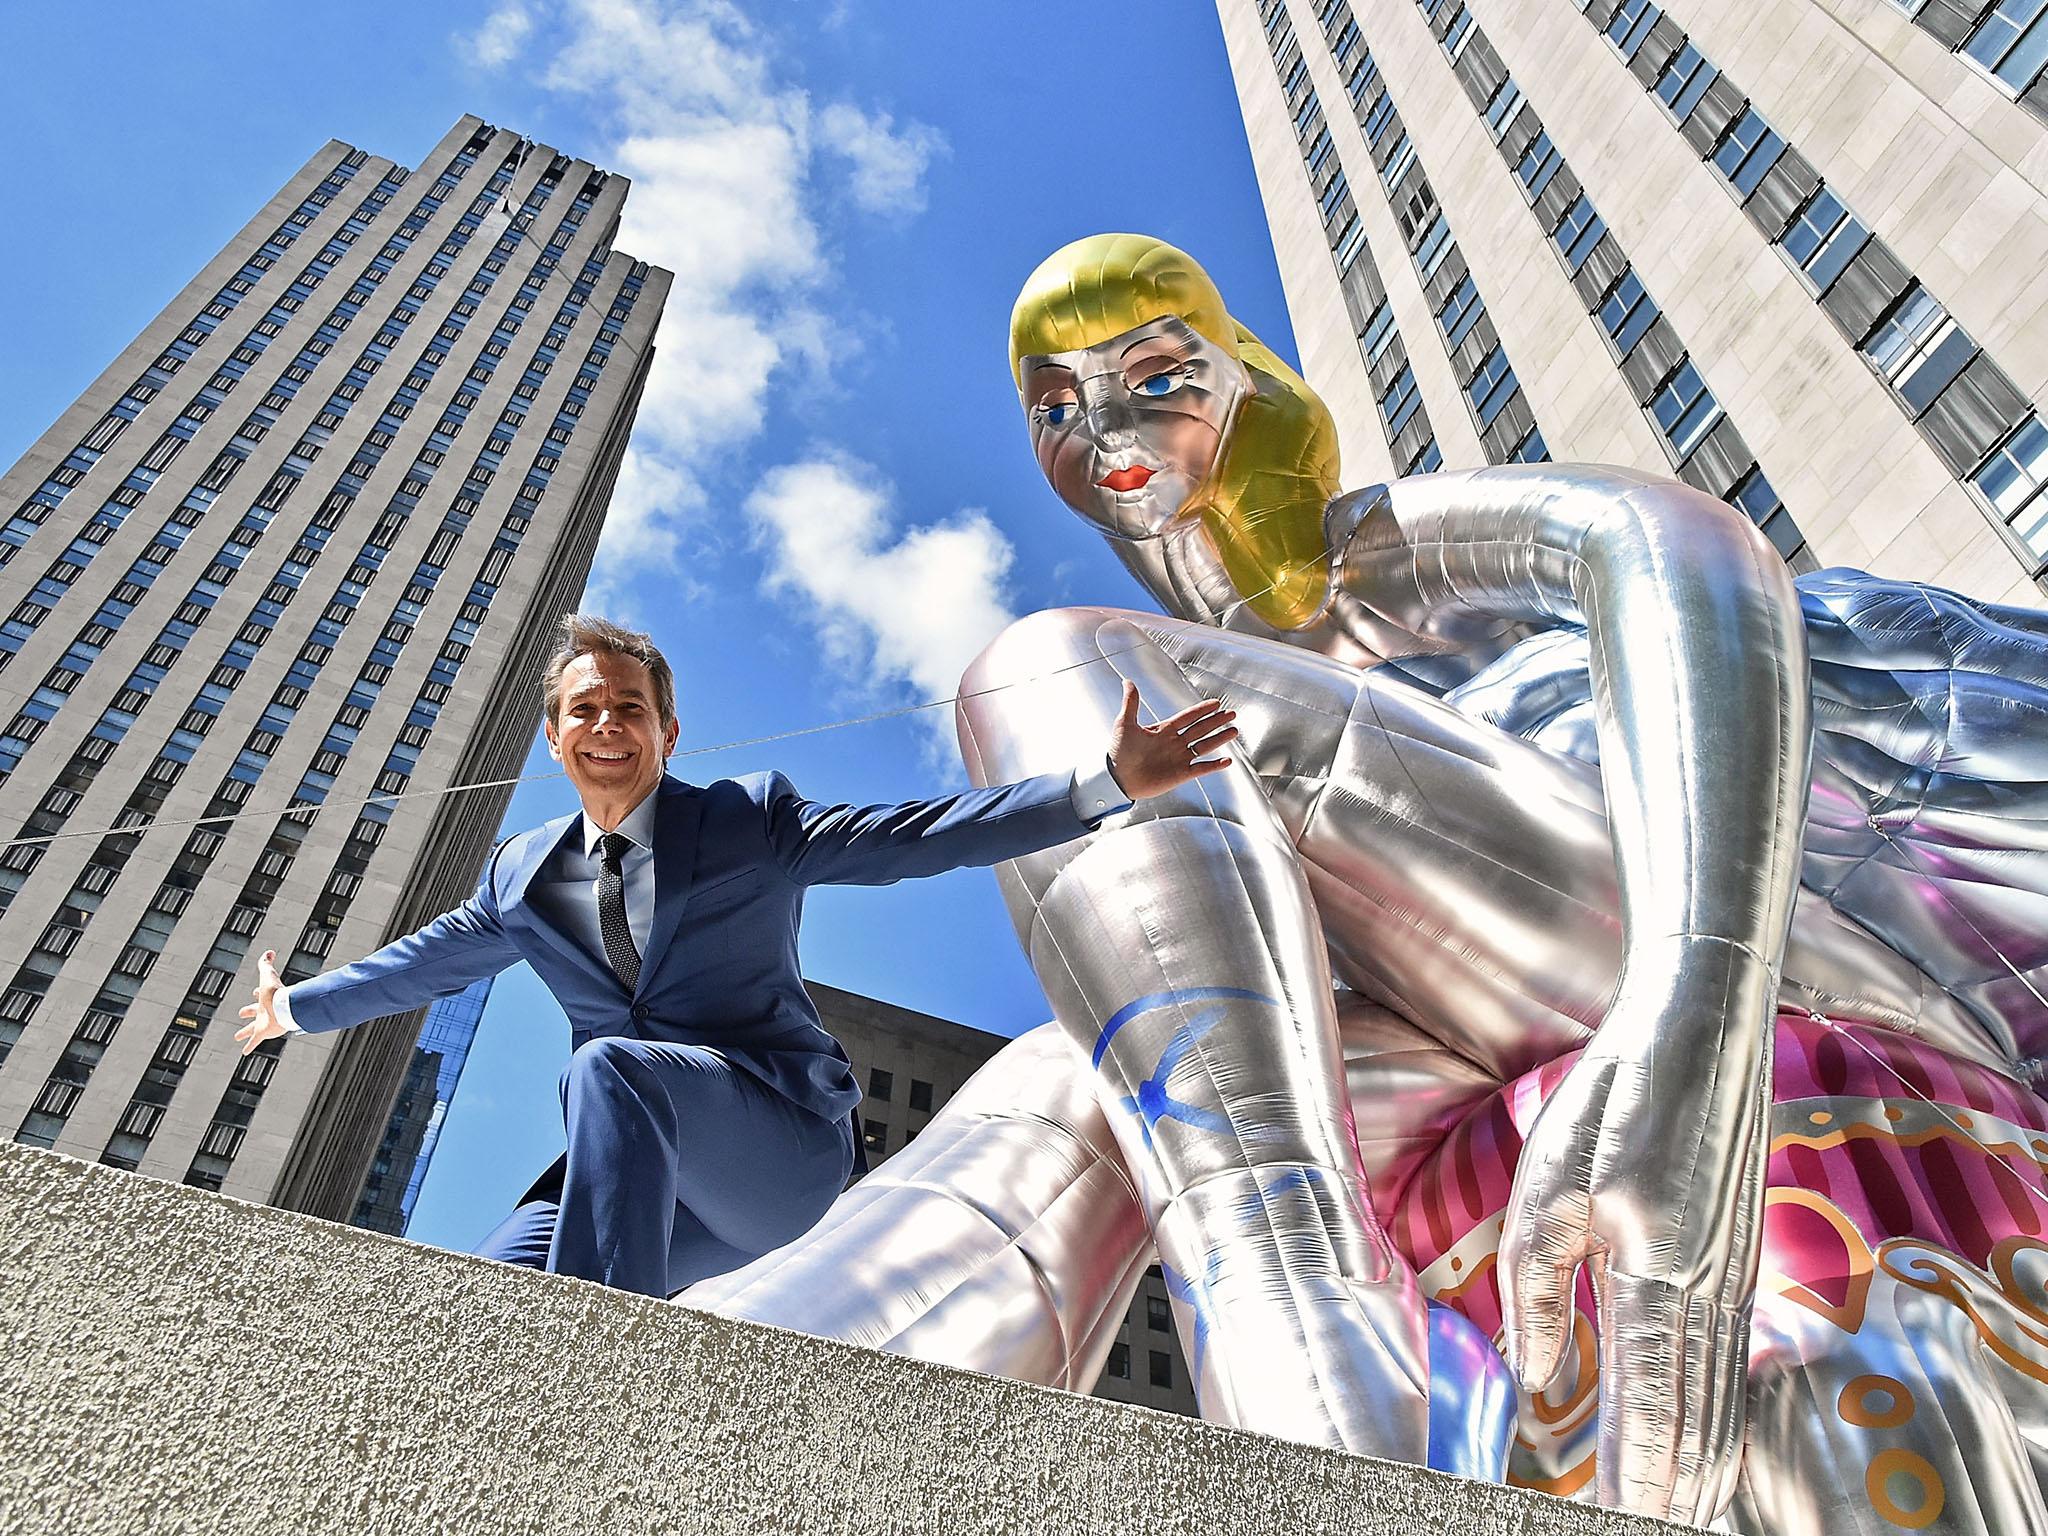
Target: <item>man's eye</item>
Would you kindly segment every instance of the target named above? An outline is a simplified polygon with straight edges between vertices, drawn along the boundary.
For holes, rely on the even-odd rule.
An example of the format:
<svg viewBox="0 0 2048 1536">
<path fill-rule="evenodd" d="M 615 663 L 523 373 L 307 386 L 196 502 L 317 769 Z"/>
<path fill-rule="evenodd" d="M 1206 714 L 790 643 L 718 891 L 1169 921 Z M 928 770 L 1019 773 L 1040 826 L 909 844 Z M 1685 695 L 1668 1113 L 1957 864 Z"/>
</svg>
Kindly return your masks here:
<svg viewBox="0 0 2048 1536">
<path fill-rule="evenodd" d="M 1041 407 L 1041 414 L 1048 425 L 1058 427 L 1071 420 L 1078 410 L 1077 404 L 1072 401 L 1063 401 Z"/>
<path fill-rule="evenodd" d="M 1133 387 L 1135 392 L 1148 396 L 1157 397 L 1168 395 L 1180 389 L 1186 381 L 1185 373 L 1178 370 L 1169 370 L 1148 377 L 1137 382 Z"/>
</svg>

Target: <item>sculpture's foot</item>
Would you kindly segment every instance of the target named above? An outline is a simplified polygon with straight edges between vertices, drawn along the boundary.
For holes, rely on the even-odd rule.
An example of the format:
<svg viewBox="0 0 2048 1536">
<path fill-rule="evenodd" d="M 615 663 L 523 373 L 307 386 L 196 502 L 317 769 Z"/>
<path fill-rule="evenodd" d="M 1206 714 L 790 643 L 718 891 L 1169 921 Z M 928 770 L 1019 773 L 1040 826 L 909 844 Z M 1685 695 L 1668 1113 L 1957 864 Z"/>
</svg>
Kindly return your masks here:
<svg viewBox="0 0 2048 1536">
<path fill-rule="evenodd" d="M 1212 1176 L 1172 1200 L 1154 1229 L 1204 1418 L 1307 1443 L 1420 1464 L 1429 1456 L 1430 1349 L 1415 1281 L 1366 1211 L 1358 1180 L 1305 1164 L 1271 1164 Z"/>
</svg>

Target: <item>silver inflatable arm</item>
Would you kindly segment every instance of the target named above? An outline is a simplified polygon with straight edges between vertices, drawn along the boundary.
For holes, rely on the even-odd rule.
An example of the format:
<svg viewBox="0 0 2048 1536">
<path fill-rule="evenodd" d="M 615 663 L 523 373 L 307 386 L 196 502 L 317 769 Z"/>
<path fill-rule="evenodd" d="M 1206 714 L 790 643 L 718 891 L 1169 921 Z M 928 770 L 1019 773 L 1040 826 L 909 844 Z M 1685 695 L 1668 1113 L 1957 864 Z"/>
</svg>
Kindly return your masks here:
<svg viewBox="0 0 2048 1536">
<path fill-rule="evenodd" d="M 1729 1497 L 1739 1443 L 1749 1304 L 1757 1267 L 1772 1018 L 1797 879 L 1811 746 L 1807 644 L 1789 571 L 1755 527 L 1706 494 L 1622 470 L 1520 466 L 1409 479 L 1332 504 L 1334 622 L 1404 627 L 1427 644 L 1485 619 L 1583 625 L 1587 629 L 1601 764 L 1621 893 L 1623 966 L 1603 1024 L 1537 1122 L 1522 1155 L 1501 1255 L 1510 1360 L 1531 1390 L 1553 1379 L 1569 1342 L 1574 1276 L 1588 1265 L 1600 1306 L 1602 1387 L 1599 1474 L 1603 1501 L 1683 1519 L 1710 1519 Z"/>
</svg>

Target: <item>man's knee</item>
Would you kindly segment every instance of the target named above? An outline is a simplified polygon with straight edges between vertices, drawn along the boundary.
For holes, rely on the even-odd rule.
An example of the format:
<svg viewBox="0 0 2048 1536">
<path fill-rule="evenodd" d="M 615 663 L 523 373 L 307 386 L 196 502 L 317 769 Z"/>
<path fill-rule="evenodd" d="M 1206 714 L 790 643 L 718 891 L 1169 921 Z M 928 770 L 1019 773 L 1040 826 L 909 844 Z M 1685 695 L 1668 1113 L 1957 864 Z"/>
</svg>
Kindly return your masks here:
<svg viewBox="0 0 2048 1536">
<path fill-rule="evenodd" d="M 561 1076 L 561 1089 L 565 1099 L 597 1091 L 607 1092 L 622 1084 L 641 1092 L 669 1084 L 675 1079 L 729 1073 L 730 1065 L 714 1052 L 691 1046 L 652 1043 L 630 1036 L 600 1036 L 575 1048 Z"/>
</svg>

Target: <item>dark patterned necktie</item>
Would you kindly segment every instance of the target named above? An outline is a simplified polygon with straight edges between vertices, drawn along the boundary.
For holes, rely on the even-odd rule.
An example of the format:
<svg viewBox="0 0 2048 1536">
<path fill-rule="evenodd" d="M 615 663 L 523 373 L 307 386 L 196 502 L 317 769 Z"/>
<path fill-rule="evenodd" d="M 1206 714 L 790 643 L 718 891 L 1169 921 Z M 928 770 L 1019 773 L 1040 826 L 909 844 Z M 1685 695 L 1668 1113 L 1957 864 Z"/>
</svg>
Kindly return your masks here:
<svg viewBox="0 0 2048 1536">
<path fill-rule="evenodd" d="M 622 859 L 632 841 L 621 833 L 606 833 L 600 838 L 601 871 L 597 884 L 601 936 L 609 963 L 628 991 L 636 989 L 642 962 L 633 942 L 625 904 Z"/>
</svg>

